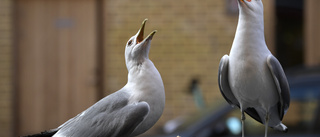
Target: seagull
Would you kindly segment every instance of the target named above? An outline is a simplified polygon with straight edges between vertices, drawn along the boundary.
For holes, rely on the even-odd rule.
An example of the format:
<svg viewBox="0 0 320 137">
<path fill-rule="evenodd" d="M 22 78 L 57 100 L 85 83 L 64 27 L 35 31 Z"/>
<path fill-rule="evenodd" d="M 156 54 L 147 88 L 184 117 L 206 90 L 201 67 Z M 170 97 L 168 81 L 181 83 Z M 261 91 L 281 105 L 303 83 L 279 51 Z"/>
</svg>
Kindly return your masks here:
<svg viewBox="0 0 320 137">
<path fill-rule="evenodd" d="M 289 107 L 290 101 L 290 91 L 288 82 L 282 67 L 278 60 L 274 57 L 267 47 L 265 41 L 264 32 L 263 9 L 263 5 L 261 0 L 238 0 L 239 14 L 238 24 L 234 39 L 229 56 L 225 55 L 221 58 L 219 66 L 218 79 L 219 87 L 222 94 L 225 99 L 230 105 L 239 107 L 241 112 L 242 128 L 242 136 L 244 137 L 244 128 L 245 112 L 255 120 L 265 125 L 265 137 L 267 137 L 267 132 L 268 126 L 280 131 L 287 132 L 288 128 L 281 122 Z"/>
<path fill-rule="evenodd" d="M 119 90 L 105 97 L 81 113 L 74 117 L 55 129 L 43 132 L 37 135 L 53 135 L 53 137 L 125 137 L 136 136 L 143 133 L 152 127 L 158 120 L 162 114 L 165 103 L 165 92 L 163 82 L 160 74 L 153 63 L 148 56 L 150 48 L 150 44 L 154 34 L 158 31 L 153 31 L 144 39 L 143 37 L 145 24 L 147 20 L 145 18 L 138 33 L 130 38 L 125 47 L 125 60 L 128 73 L 128 80 L 126 85 Z"/>
</svg>

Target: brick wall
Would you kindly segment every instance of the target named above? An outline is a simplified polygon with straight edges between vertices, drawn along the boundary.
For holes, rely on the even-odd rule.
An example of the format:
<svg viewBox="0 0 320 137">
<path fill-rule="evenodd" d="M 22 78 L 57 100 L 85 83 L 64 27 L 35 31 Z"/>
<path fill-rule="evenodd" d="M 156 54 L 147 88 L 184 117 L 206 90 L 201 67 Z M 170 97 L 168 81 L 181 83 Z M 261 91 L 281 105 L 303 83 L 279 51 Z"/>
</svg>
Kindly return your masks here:
<svg viewBox="0 0 320 137">
<path fill-rule="evenodd" d="M 12 48 L 12 11 L 11 7 L 12 5 L 12 1 L 10 0 L 0 0 L 0 136 L 3 137 L 7 137 L 12 136 L 12 111 L 11 112 L 12 108 L 11 109 L 12 103 L 11 99 L 12 91 L 12 56 L 11 52 Z"/>
<path fill-rule="evenodd" d="M 158 31 L 155 35 L 151 43 L 150 58 L 161 73 L 164 82 L 166 93 L 166 106 L 162 117 L 153 130 L 157 129 L 167 121 L 182 115 L 189 115 L 197 111 L 192 96 L 188 91 L 192 79 L 196 78 L 200 81 L 199 85 L 203 92 L 204 99 L 208 106 L 224 101 L 220 93 L 217 82 L 218 65 L 222 56 L 229 53 L 233 40 L 236 28 L 238 15 L 237 13 L 232 15 L 228 14 L 226 8 L 226 1 L 215 1 L 211 0 L 199 1 L 189 0 L 173 1 L 169 0 L 153 1 L 110 1 L 105 2 L 105 41 L 105 95 L 109 94 L 116 91 L 126 84 L 127 80 L 127 72 L 124 60 L 124 49 L 127 41 L 131 36 L 135 35 L 140 27 L 141 23 L 145 18 L 149 19 L 146 25 L 145 31 L 145 35 L 149 34 L 152 30 L 157 29 Z"/>
</svg>

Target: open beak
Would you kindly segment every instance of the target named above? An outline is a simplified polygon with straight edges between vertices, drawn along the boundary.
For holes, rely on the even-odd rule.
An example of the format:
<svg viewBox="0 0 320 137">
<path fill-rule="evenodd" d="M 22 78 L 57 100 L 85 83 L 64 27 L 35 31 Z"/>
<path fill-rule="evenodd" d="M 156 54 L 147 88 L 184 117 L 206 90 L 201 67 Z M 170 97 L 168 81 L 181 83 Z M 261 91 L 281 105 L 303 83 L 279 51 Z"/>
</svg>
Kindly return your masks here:
<svg viewBox="0 0 320 137">
<path fill-rule="evenodd" d="M 142 23 L 142 25 L 138 33 L 138 35 L 136 39 L 136 42 L 139 43 L 144 42 L 142 41 L 152 39 L 153 35 L 157 32 L 156 30 L 152 31 L 146 38 L 146 39 L 143 38 L 145 25 L 148 19 L 145 19 Z"/>
</svg>

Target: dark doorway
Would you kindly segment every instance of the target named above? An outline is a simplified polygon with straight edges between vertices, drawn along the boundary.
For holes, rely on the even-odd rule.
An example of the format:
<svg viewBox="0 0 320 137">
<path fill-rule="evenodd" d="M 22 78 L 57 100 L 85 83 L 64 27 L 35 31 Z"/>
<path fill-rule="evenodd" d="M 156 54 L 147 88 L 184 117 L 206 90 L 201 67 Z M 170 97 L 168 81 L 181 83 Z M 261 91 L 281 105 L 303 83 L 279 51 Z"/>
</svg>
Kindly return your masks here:
<svg viewBox="0 0 320 137">
<path fill-rule="evenodd" d="M 303 56 L 304 58 L 303 46 L 303 0 L 276 0 L 276 55 L 278 59 L 281 63 L 284 69 L 295 67 L 304 65 L 303 64 Z"/>
</svg>

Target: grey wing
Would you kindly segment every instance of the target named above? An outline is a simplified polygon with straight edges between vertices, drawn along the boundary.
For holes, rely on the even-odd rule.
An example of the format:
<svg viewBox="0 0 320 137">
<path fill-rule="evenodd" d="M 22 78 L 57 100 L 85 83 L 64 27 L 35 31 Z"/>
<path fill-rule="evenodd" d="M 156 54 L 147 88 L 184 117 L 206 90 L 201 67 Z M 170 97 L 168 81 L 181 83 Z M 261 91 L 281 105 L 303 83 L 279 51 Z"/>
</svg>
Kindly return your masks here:
<svg viewBox="0 0 320 137">
<path fill-rule="evenodd" d="M 93 136 L 98 137 L 110 136 L 111 137 L 122 137 L 129 136 L 136 128 L 145 118 L 148 114 L 150 109 L 148 104 L 145 102 L 141 102 L 133 104 L 128 104 L 129 101 L 126 93 L 114 93 L 104 98 L 95 104 L 66 123 L 59 127 L 60 129 L 56 135 L 66 136 L 83 137 Z"/>
<path fill-rule="evenodd" d="M 289 107 L 290 101 L 290 90 L 288 82 L 284 72 L 281 65 L 277 59 L 272 55 L 269 55 L 267 59 L 267 64 L 272 75 L 275 83 L 277 87 L 278 92 L 280 97 L 279 114 L 282 121 L 284 115 Z"/>
<path fill-rule="evenodd" d="M 228 72 L 229 59 L 228 55 L 224 55 L 221 59 L 220 61 L 218 74 L 218 78 L 219 88 L 221 93 L 225 99 L 229 104 L 233 106 L 237 106 L 240 107 L 240 105 L 238 101 L 233 94 L 229 85 Z"/>
</svg>

